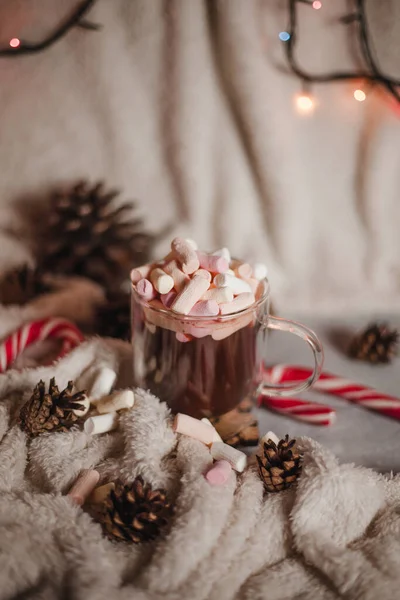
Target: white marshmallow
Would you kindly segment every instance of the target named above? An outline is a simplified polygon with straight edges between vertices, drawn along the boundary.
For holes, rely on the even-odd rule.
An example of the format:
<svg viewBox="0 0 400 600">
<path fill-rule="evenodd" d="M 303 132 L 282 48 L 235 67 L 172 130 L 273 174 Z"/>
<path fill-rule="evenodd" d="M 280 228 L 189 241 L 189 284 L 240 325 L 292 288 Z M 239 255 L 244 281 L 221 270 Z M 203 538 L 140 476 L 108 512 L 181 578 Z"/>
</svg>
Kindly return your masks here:
<svg viewBox="0 0 400 600">
<path fill-rule="evenodd" d="M 247 282 L 239 278 L 223 273 L 215 276 L 213 282 L 217 287 L 227 287 L 231 288 L 234 294 L 240 294 L 246 292 L 251 292 L 251 288 Z"/>
<path fill-rule="evenodd" d="M 103 398 L 96 404 L 96 408 L 99 413 L 102 414 L 108 413 L 124 409 L 128 409 L 133 407 L 134 403 L 134 394 L 132 390 L 126 389 L 115 393 L 107 397 Z"/>
<path fill-rule="evenodd" d="M 111 413 L 108 413 L 97 416 L 91 417 L 86 420 L 84 424 L 84 430 L 87 434 L 92 435 L 104 433 L 114 430 L 118 424 L 118 415 L 115 411 Z"/>
<path fill-rule="evenodd" d="M 231 464 L 232 468 L 239 472 L 243 472 L 245 468 L 247 463 L 247 459 L 246 455 L 242 452 L 222 442 L 214 442 L 211 446 L 210 450 L 212 457 L 216 460 L 225 460 Z"/>
<path fill-rule="evenodd" d="M 210 286 L 210 282 L 204 277 L 195 273 L 191 280 L 177 296 L 171 306 L 171 311 L 181 314 L 189 314 L 191 310 Z"/>
<path fill-rule="evenodd" d="M 198 246 L 196 242 L 193 239 L 187 238 L 185 240 L 194 250 L 198 250 Z"/>
<path fill-rule="evenodd" d="M 224 247 L 220 249 L 219 249 L 212 253 L 213 256 L 219 256 L 225 258 L 229 264 L 231 261 L 231 255 L 229 249 L 225 247 Z"/>
<path fill-rule="evenodd" d="M 266 278 L 268 274 L 268 270 L 265 264 L 261 263 L 255 263 L 253 268 L 253 272 L 252 277 L 253 277 L 259 281 Z"/>
<path fill-rule="evenodd" d="M 113 369 L 106 367 L 100 369 L 97 373 L 89 394 L 90 400 L 93 404 L 100 398 L 106 395 L 109 395 L 111 391 L 117 377 L 116 373 Z"/>
<path fill-rule="evenodd" d="M 164 270 L 160 268 L 156 268 L 151 271 L 150 276 L 150 280 L 156 290 L 161 294 L 165 294 L 169 292 L 174 286 L 174 281 L 172 277 L 164 272 Z"/>
<path fill-rule="evenodd" d="M 201 419 L 202 422 L 207 424 L 208 425 L 213 428 L 213 442 L 221 442 L 223 441 L 221 437 L 218 432 L 209 420 L 205 417 Z"/>
<path fill-rule="evenodd" d="M 220 304 L 221 303 L 232 302 L 234 297 L 233 291 L 227 287 L 220 288 L 211 288 L 205 292 L 202 298 L 204 300 L 213 300 Z"/>
<path fill-rule="evenodd" d="M 72 412 L 78 417 L 82 417 L 88 413 L 90 406 L 90 401 L 89 399 L 86 395 L 83 399 L 78 402 L 83 408 L 83 410 L 75 409 L 74 408 Z"/>
<path fill-rule="evenodd" d="M 276 444 L 277 446 L 279 442 L 280 441 L 278 437 L 274 432 L 270 431 L 269 431 L 261 438 L 259 443 L 261 448 L 263 447 L 263 444 L 268 442 L 268 440 L 270 440 Z"/>
</svg>

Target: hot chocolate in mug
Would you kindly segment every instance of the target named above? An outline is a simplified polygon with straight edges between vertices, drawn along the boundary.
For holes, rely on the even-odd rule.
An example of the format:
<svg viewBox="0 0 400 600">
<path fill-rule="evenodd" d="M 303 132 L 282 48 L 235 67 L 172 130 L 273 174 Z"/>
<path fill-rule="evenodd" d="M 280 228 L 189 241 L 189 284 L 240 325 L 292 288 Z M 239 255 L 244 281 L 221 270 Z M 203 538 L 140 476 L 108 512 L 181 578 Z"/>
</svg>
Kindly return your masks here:
<svg viewBox="0 0 400 600">
<path fill-rule="evenodd" d="M 261 392 L 276 396 L 286 396 L 307 390 L 319 376 L 323 363 L 323 348 L 314 332 L 299 323 L 269 315 L 270 291 L 267 279 L 258 282 L 258 290 L 253 302 L 242 310 L 229 314 L 219 314 L 215 316 L 195 316 L 188 314 L 179 314 L 163 305 L 159 299 L 148 300 L 138 293 L 136 285 L 132 284 L 131 319 L 133 354 L 133 364 L 135 384 L 150 391 L 168 404 L 173 412 L 181 412 L 198 418 L 221 415 L 233 409 L 245 398 L 254 397 Z M 276 385 L 270 385 L 263 381 L 262 366 L 267 357 L 268 332 L 271 329 L 288 332 L 300 337 L 310 345 L 314 356 L 314 371 L 307 380 Z"/>
</svg>

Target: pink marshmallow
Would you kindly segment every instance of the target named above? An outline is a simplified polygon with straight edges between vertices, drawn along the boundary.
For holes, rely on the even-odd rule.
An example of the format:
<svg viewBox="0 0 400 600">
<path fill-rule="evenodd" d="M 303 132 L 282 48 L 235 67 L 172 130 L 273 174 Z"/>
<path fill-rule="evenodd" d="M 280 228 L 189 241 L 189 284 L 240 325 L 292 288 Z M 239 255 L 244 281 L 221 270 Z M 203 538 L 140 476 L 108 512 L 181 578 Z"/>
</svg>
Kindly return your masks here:
<svg viewBox="0 0 400 600">
<path fill-rule="evenodd" d="M 173 425 L 173 428 L 175 432 L 183 434 L 198 440 L 207 445 L 211 445 L 214 440 L 214 434 L 213 429 L 208 424 L 201 422 L 201 421 L 183 413 L 178 413 L 175 417 Z"/>
<path fill-rule="evenodd" d="M 202 276 L 195 273 L 190 281 L 177 296 L 171 306 L 171 310 L 177 313 L 187 315 L 198 301 L 201 299 L 202 295 L 206 292 L 210 285 L 210 282 Z"/>
<path fill-rule="evenodd" d="M 219 305 L 221 315 L 225 315 L 234 313 L 245 309 L 252 305 L 255 301 L 255 295 L 251 292 L 244 292 L 235 297 L 233 301 L 227 303 L 223 303 Z"/>
<path fill-rule="evenodd" d="M 171 305 L 175 299 L 177 294 L 174 290 L 171 290 L 171 291 L 165 294 L 160 294 L 160 299 L 164 307 L 170 309 Z"/>
<path fill-rule="evenodd" d="M 252 277 L 252 274 L 253 270 L 250 264 L 246 263 L 241 263 L 235 270 L 237 276 L 247 279 Z"/>
<path fill-rule="evenodd" d="M 223 257 L 218 256 L 214 255 L 210 255 L 203 252 L 198 251 L 197 254 L 201 267 L 206 270 L 215 273 L 222 273 L 226 272 L 229 268 L 229 264 L 227 260 Z"/>
<path fill-rule="evenodd" d="M 176 259 L 178 260 L 182 267 L 182 271 L 186 274 L 190 275 L 199 269 L 200 264 L 195 250 L 193 249 L 192 245 L 182 238 L 177 237 L 173 240 L 171 244 L 171 248 L 174 253 Z"/>
<path fill-rule="evenodd" d="M 163 269 L 167 274 L 171 276 L 174 282 L 174 287 L 177 292 L 181 291 L 186 284 L 189 280 L 189 276 L 184 273 L 178 266 L 177 260 L 173 260 L 164 265 Z"/>
<path fill-rule="evenodd" d="M 217 486 L 222 485 L 227 482 L 232 472 L 232 468 L 229 462 L 225 460 L 217 460 L 213 465 L 208 471 L 205 475 L 205 479 L 212 485 L 216 485 Z"/>
<path fill-rule="evenodd" d="M 145 278 L 149 275 L 151 269 L 151 265 L 144 265 L 139 267 L 132 269 L 130 273 L 130 277 L 131 281 L 135 284 L 142 279 Z"/>
<path fill-rule="evenodd" d="M 219 314 L 219 307 L 218 303 L 214 300 L 200 300 L 192 308 L 189 313 L 190 316 L 215 316 Z"/>
<path fill-rule="evenodd" d="M 156 295 L 156 292 L 151 282 L 144 278 L 140 280 L 139 280 L 136 285 L 136 290 L 137 292 L 143 299 L 148 301 L 154 299 Z"/>
</svg>

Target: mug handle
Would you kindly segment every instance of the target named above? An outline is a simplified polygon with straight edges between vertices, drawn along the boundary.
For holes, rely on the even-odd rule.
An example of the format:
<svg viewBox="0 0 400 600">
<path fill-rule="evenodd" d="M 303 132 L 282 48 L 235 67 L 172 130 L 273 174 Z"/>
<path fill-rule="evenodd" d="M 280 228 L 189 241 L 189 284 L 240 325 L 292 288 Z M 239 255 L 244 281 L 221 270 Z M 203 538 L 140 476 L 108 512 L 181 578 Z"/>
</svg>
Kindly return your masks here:
<svg viewBox="0 0 400 600">
<path fill-rule="evenodd" d="M 306 327 L 294 321 L 286 320 L 280 317 L 266 316 L 263 325 L 265 329 L 272 329 L 292 333 L 300 337 L 310 345 L 313 353 L 315 363 L 313 372 L 308 378 L 297 383 L 288 382 L 274 385 L 262 382 L 259 389 L 264 394 L 274 396 L 289 396 L 293 394 L 302 392 L 308 389 L 319 377 L 322 370 L 324 359 L 323 347 L 315 333 Z"/>
</svg>

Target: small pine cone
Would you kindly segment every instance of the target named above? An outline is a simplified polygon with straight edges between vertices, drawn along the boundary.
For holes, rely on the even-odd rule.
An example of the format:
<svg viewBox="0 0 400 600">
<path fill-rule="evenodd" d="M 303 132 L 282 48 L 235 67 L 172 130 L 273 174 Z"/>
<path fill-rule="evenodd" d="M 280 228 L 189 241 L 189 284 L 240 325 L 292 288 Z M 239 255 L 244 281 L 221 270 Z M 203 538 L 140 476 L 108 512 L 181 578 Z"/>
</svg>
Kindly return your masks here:
<svg viewBox="0 0 400 600">
<path fill-rule="evenodd" d="M 37 296 L 51 291 L 51 286 L 45 281 L 43 272 L 39 269 L 29 267 L 27 264 L 10 271 L 5 274 L 0 283 L 0 303 L 4 305 L 21 305 L 29 302 Z"/>
<path fill-rule="evenodd" d="M 79 416 L 74 411 L 85 413 L 87 400 L 85 392 L 83 391 L 73 394 L 73 381 L 69 382 L 67 388 L 60 392 L 55 382 L 55 378 L 51 378 L 49 386 L 48 393 L 46 393 L 44 382 L 41 380 L 34 389 L 31 397 L 21 409 L 18 422 L 21 429 L 27 433 L 30 437 L 35 437 L 43 433 L 53 431 L 67 431 L 79 420 Z"/>
<path fill-rule="evenodd" d="M 131 485 L 125 485 L 119 479 L 115 484 L 115 489 L 111 490 L 105 501 L 100 519 L 105 534 L 112 540 L 140 543 L 155 539 L 166 522 L 166 518 L 170 511 L 170 505 L 167 500 L 166 492 L 160 489 L 153 491 L 150 485 L 145 485 L 143 479 L 139 475 Z"/>
<path fill-rule="evenodd" d="M 96 326 L 96 333 L 103 337 L 119 338 L 123 340 L 130 340 L 130 295 L 122 291 L 108 294 L 106 299 L 106 303 L 100 306 L 97 313 Z"/>
<path fill-rule="evenodd" d="M 149 234 L 143 230 L 142 220 L 130 216 L 135 207 L 134 203 L 115 204 L 115 199 L 118 195 L 117 191 L 104 191 L 102 182 L 92 186 L 85 182 L 81 182 L 65 193 L 59 193 L 54 196 L 50 209 L 50 218 L 42 241 L 43 251 L 41 263 L 46 270 L 68 275 L 78 275 L 94 280 L 108 289 L 118 289 L 123 281 L 128 279 L 131 268 L 148 261 L 153 240 Z"/>
<path fill-rule="evenodd" d="M 271 439 L 263 444 L 262 454 L 256 456 L 258 464 L 260 476 L 264 483 L 264 486 L 267 492 L 278 492 L 288 488 L 295 483 L 301 472 L 301 456 L 295 448 L 296 439 L 290 440 L 287 434 L 284 439 L 281 439 L 277 445 Z"/>
<path fill-rule="evenodd" d="M 397 352 L 398 347 L 399 335 L 397 331 L 389 328 L 386 324 L 380 324 L 374 323 L 369 325 L 366 329 L 354 337 L 349 347 L 349 355 L 354 358 L 376 364 L 381 363 L 386 363 L 390 362 Z"/>
</svg>

